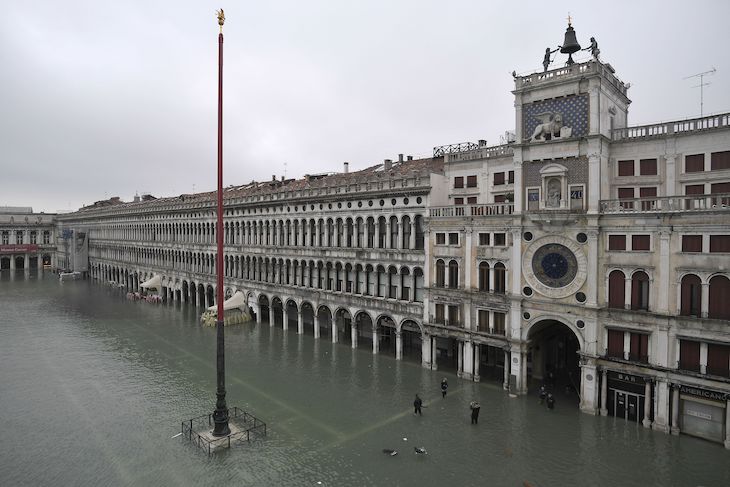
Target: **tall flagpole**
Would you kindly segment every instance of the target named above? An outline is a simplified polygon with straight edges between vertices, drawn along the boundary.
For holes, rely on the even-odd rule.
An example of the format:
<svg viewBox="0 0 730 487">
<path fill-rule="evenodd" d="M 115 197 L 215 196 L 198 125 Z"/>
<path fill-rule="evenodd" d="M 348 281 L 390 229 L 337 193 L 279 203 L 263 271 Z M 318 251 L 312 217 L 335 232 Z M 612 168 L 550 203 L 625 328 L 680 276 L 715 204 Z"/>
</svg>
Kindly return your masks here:
<svg viewBox="0 0 730 487">
<path fill-rule="evenodd" d="M 217 391 L 216 409 L 213 414 L 214 424 L 213 436 L 226 436 L 230 434 L 230 430 L 228 422 L 228 412 L 226 404 L 225 379 L 224 330 L 223 287 L 223 199 L 222 126 L 223 50 L 223 37 L 222 30 L 225 18 L 222 8 L 217 13 L 220 30 L 218 40 L 219 49 L 218 78 L 218 145 L 217 149 L 218 159 L 217 204 L 217 225 L 216 229 L 217 245 L 216 271 L 217 277 L 217 318 L 216 325 L 217 343 L 216 347 Z"/>
</svg>

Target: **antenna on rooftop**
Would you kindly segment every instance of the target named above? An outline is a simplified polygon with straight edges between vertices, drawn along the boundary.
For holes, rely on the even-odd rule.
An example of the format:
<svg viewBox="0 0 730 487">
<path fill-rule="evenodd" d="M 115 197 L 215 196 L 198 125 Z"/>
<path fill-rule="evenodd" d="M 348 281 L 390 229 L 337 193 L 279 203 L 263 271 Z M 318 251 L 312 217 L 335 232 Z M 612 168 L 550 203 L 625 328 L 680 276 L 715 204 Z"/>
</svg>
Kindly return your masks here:
<svg viewBox="0 0 730 487">
<path fill-rule="evenodd" d="M 286 180 L 287 164 L 286 162 L 285 162 L 283 163 L 284 167 L 284 177 Z"/>
<path fill-rule="evenodd" d="M 703 115 L 703 87 L 712 84 L 710 83 L 704 83 L 704 76 L 708 76 L 713 74 L 716 72 L 716 68 L 712 67 L 712 69 L 707 71 L 688 76 L 683 79 L 687 79 L 699 77 L 700 79 L 700 84 L 692 87 L 695 88 L 700 87 L 701 97 L 701 118 Z"/>
</svg>

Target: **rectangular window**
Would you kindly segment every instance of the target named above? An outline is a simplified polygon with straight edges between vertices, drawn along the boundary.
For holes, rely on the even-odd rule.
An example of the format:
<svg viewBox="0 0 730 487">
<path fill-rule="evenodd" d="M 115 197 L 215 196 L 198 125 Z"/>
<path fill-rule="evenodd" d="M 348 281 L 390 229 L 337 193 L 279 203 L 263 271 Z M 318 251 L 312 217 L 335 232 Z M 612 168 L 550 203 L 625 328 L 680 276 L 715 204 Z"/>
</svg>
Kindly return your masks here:
<svg viewBox="0 0 730 487">
<path fill-rule="evenodd" d="M 495 186 L 500 185 L 504 185 L 505 183 L 505 173 L 503 172 L 496 172 L 498 173 L 494 173 L 494 184 Z"/>
<path fill-rule="evenodd" d="M 527 193 L 528 210 L 535 210 L 535 211 L 539 209 L 539 189 L 529 189 Z"/>
<path fill-rule="evenodd" d="M 648 363 L 648 340 L 649 336 L 647 334 L 637 333 L 630 333 L 630 349 L 629 360 L 646 363 Z"/>
<path fill-rule="evenodd" d="M 495 195 L 494 198 L 494 202 L 497 203 L 502 203 L 506 202 L 506 195 L 502 194 L 498 195 Z"/>
<path fill-rule="evenodd" d="M 495 233 L 494 236 L 494 246 L 506 246 L 506 234 L 504 233 Z"/>
<path fill-rule="evenodd" d="M 619 160 L 618 163 L 618 176 L 634 176 L 634 160 Z"/>
<path fill-rule="evenodd" d="M 489 311 L 480 309 L 478 312 L 478 331 L 483 332 L 489 332 Z"/>
<path fill-rule="evenodd" d="M 448 324 L 451 326 L 460 326 L 459 315 L 459 307 L 456 305 L 448 305 Z"/>
<path fill-rule="evenodd" d="M 446 234 L 444 233 L 436 233 L 436 244 L 439 245 L 445 245 L 446 242 L 445 237 Z"/>
<path fill-rule="evenodd" d="M 9 243 L 9 234 L 7 231 L 3 231 L 5 232 L 2 232 L 2 244 L 4 245 L 8 245 Z"/>
<path fill-rule="evenodd" d="M 609 250 L 614 251 L 622 250 L 626 250 L 626 235 L 609 235 Z"/>
<path fill-rule="evenodd" d="M 463 205 L 464 203 L 464 198 L 462 197 L 457 197 L 459 198 L 454 198 L 454 204 L 457 205 Z"/>
<path fill-rule="evenodd" d="M 488 233 L 479 233 L 479 245 L 482 246 L 486 246 L 490 245 L 490 234 Z"/>
<path fill-rule="evenodd" d="M 640 187 L 639 190 L 639 198 L 655 198 L 657 195 L 657 187 Z M 645 201 L 640 202 L 642 210 L 646 211 L 650 211 L 656 209 L 656 200 L 649 200 Z"/>
<path fill-rule="evenodd" d="M 449 245 L 458 245 L 459 243 L 459 233 L 455 232 L 451 232 L 453 233 L 449 233 Z"/>
<path fill-rule="evenodd" d="M 609 329 L 608 333 L 607 356 L 610 357 L 622 359 L 624 358 L 624 332 L 620 330 L 615 330 Z"/>
<path fill-rule="evenodd" d="M 634 188 L 629 188 L 623 187 L 625 188 L 618 188 L 618 199 L 634 199 Z M 627 201 L 621 203 L 622 208 L 633 209 L 634 207 L 633 201 Z"/>
<path fill-rule="evenodd" d="M 49 244 L 50 242 L 50 232 L 48 231 L 44 231 L 43 234 L 43 244 Z"/>
<path fill-rule="evenodd" d="M 632 235 L 632 251 L 650 251 L 650 235 Z"/>
<path fill-rule="evenodd" d="M 498 312 L 494 312 L 494 334 L 501 335 L 505 335 L 505 317 L 506 317 L 505 313 Z"/>
<path fill-rule="evenodd" d="M 711 184 L 711 194 L 725 194 L 730 193 L 730 182 L 719 183 Z M 720 206 L 718 205 L 730 206 L 730 196 L 726 197 L 718 198 L 712 198 L 712 205 Z"/>
<path fill-rule="evenodd" d="M 454 188 L 463 188 L 464 186 L 464 180 L 463 176 L 459 176 L 454 178 Z"/>
<path fill-rule="evenodd" d="M 698 342 L 684 340 L 680 340 L 680 351 L 679 368 L 683 370 L 698 372 L 700 371 L 700 343 Z"/>
<path fill-rule="evenodd" d="M 702 195 L 705 193 L 704 184 L 698 184 L 696 185 L 686 185 L 685 188 L 685 195 Z"/>
<path fill-rule="evenodd" d="M 710 252 L 730 253 L 730 235 L 710 235 Z"/>
<path fill-rule="evenodd" d="M 704 172 L 704 154 L 697 154 L 695 155 L 689 155 L 685 157 L 685 173 L 700 172 Z"/>
<path fill-rule="evenodd" d="M 508 184 L 513 184 L 514 182 L 514 171 L 508 171 Z"/>
<path fill-rule="evenodd" d="M 730 151 L 724 151 L 722 152 L 716 152 L 711 154 L 711 170 L 721 170 L 730 169 Z"/>
<path fill-rule="evenodd" d="M 682 235 L 682 252 L 702 252 L 702 235 Z"/>
<path fill-rule="evenodd" d="M 730 346 L 714 344 L 708 344 L 707 369 L 706 367 L 707 374 L 715 375 L 725 377 L 730 377 Z"/>
<path fill-rule="evenodd" d="M 645 175 L 657 175 L 657 159 L 640 159 L 640 175 L 644 176 Z"/>
<path fill-rule="evenodd" d="M 16 244 L 22 244 L 23 242 L 23 231 L 17 231 L 16 234 Z"/>
<path fill-rule="evenodd" d="M 583 186 L 570 186 L 570 197 L 571 209 L 579 209 L 577 210 L 583 209 Z"/>
<path fill-rule="evenodd" d="M 477 204 L 477 197 L 468 197 L 467 200 L 467 204 L 473 205 L 471 204 Z"/>
<path fill-rule="evenodd" d="M 30 244 L 37 244 L 37 232 L 35 231 L 31 231 L 30 234 Z"/>
<path fill-rule="evenodd" d="M 470 175 L 472 176 L 467 176 L 467 187 L 469 188 L 473 188 L 477 187 L 477 176 L 475 175 Z"/>
<path fill-rule="evenodd" d="M 443 324 L 445 320 L 445 308 L 444 304 L 436 304 L 435 307 L 435 321 L 436 323 Z"/>
</svg>

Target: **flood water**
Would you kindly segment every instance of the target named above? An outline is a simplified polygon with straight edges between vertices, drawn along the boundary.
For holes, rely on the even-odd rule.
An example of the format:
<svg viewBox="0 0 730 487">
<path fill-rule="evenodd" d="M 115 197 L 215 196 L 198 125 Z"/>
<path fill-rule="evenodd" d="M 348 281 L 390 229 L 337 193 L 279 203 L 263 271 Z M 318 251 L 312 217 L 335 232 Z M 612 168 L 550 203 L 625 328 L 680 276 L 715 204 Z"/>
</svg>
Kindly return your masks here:
<svg viewBox="0 0 730 487">
<path fill-rule="evenodd" d="M 418 364 L 297 334 L 254 324 L 226 328 L 227 403 L 245 409 L 268 423 L 268 437 L 209 457 L 178 437 L 181 420 L 212 412 L 215 401 L 215 329 L 201 327 L 194 307 L 126 301 L 121 291 L 85 281 L 60 283 L 52 273 L 10 275 L 6 270 L 0 274 L 0 418 L 3 428 L 0 443 L 0 484 L 10 486 L 222 485 L 255 486 L 522 486 L 525 480 L 536 486 L 730 486 L 730 452 L 719 445 L 685 436 L 670 436 L 619 420 L 580 414 L 574 405 L 559 401 L 552 412 L 539 405 L 536 396 L 510 398 L 498 384 L 463 381 L 450 374 L 422 369 Z M 468 405 L 474 398 L 482 403 L 479 425 L 471 425 Z M 423 417 L 413 415 L 412 400 L 417 391 L 424 400 Z M 450 385 L 447 398 L 442 400 L 438 384 L 445 375 Z M 426 447 L 428 455 L 415 455 L 414 446 Z M 400 452 L 392 457 L 381 453 L 386 447 Z"/>
</svg>

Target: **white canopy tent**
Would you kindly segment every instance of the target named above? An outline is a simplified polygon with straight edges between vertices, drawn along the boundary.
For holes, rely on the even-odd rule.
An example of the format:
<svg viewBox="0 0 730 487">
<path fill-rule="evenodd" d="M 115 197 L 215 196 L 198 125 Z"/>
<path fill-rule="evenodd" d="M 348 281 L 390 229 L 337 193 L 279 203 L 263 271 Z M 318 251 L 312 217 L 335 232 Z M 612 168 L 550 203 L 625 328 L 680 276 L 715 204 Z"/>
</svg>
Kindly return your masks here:
<svg viewBox="0 0 730 487">
<path fill-rule="evenodd" d="M 241 291 L 237 291 L 233 296 L 226 300 L 223 304 L 224 311 L 234 309 L 240 309 L 244 310 L 247 308 L 246 299 Z M 207 310 L 212 312 L 217 313 L 217 305 L 207 307 Z"/>
<path fill-rule="evenodd" d="M 162 280 L 160 275 L 154 275 L 154 276 L 140 285 L 141 289 L 148 289 L 146 290 L 154 289 L 160 292 L 162 288 L 161 283 Z"/>
</svg>

